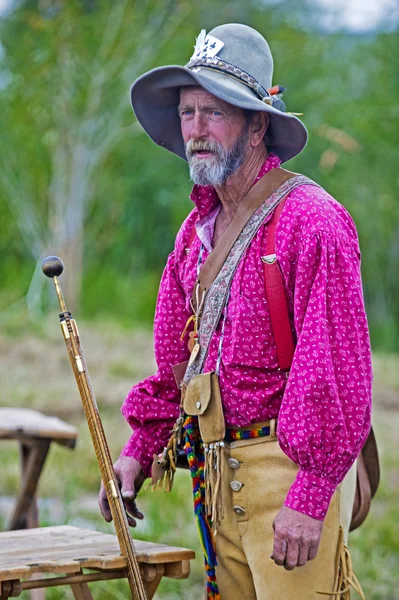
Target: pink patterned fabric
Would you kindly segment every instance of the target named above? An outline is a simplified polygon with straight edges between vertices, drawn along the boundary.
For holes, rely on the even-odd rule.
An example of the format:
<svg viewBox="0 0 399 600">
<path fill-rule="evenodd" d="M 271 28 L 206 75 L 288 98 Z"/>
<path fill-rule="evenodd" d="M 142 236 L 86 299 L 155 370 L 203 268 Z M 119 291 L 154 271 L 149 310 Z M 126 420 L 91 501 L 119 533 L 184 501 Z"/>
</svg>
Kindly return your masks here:
<svg viewBox="0 0 399 600">
<path fill-rule="evenodd" d="M 261 257 L 264 253 L 267 227 L 262 225 L 239 265 L 232 284 L 230 298 L 225 315 L 225 330 L 220 371 L 220 383 L 227 426 L 241 427 L 278 416 L 278 438 L 281 448 L 300 468 L 285 501 L 286 506 L 320 520 L 324 519 L 333 492 L 355 460 L 370 430 L 371 394 L 371 360 L 367 321 L 364 308 L 360 271 L 360 253 L 355 225 L 346 210 L 322 189 L 303 184 L 288 195 L 276 232 L 276 253 L 284 278 L 297 345 L 289 377 L 278 370 L 277 356 L 265 294 L 263 269 Z M 196 206 L 184 222 L 177 236 L 174 250 L 169 256 L 161 282 L 156 311 L 154 330 L 155 355 L 159 371 L 133 387 L 123 404 L 122 413 L 135 431 L 121 454 L 135 457 L 148 475 L 154 452 L 158 453 L 165 444 L 178 413 L 179 395 L 170 366 L 188 359 L 187 336 L 181 343 L 180 336 L 191 313 L 190 301 L 201 243 L 205 246 L 204 260 L 210 250 L 219 201 L 213 187 L 194 186 L 191 198 Z M 204 371 L 215 370 L 222 323 L 222 319 L 211 342 Z M 276 156 L 270 154 L 256 180 L 281 163 Z M 186 254 L 191 232 L 196 222 L 197 235 Z"/>
</svg>

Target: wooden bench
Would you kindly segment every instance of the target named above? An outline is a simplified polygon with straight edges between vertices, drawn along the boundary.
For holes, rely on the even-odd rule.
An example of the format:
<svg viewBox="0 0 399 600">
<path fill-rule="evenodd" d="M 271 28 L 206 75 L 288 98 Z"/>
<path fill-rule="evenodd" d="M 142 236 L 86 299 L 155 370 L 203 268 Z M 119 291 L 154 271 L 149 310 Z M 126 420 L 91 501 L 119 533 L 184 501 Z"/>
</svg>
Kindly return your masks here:
<svg viewBox="0 0 399 600">
<path fill-rule="evenodd" d="M 0 533 L 0 600 L 6 600 L 10 597 L 18 596 L 25 590 L 66 585 L 70 584 L 75 600 L 93 600 L 89 586 L 89 582 L 122 578 L 126 576 L 124 570 L 126 560 L 121 556 L 116 536 L 70 526 L 56 526 L 28 530 L 4 532 Z M 190 560 L 196 556 L 192 550 L 136 540 L 134 545 L 149 600 L 153 597 L 162 577 L 181 579 L 188 577 L 190 570 Z M 28 580 L 33 574 L 36 579 Z"/>
<path fill-rule="evenodd" d="M 30 409 L 18 408 L 8 408 L 0 407 L 0 439 L 16 440 L 20 442 L 21 460 L 21 487 L 12 516 L 7 526 L 9 530 L 21 529 L 29 527 L 35 527 L 39 526 L 36 498 L 36 492 L 42 470 L 52 442 L 71 448 L 75 447 L 77 435 L 76 428 L 55 417 L 50 417 Z"/>
</svg>

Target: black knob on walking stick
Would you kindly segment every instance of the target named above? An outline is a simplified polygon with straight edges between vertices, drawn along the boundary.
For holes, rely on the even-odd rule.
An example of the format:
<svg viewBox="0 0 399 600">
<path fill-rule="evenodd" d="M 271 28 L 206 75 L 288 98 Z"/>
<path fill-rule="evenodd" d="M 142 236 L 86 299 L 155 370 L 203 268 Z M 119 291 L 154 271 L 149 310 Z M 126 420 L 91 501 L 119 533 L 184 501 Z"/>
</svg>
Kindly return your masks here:
<svg viewBox="0 0 399 600">
<path fill-rule="evenodd" d="M 63 312 L 67 311 L 67 310 L 63 295 L 59 282 L 58 277 L 63 273 L 64 267 L 62 260 L 56 256 L 50 256 L 45 258 L 42 264 L 42 271 L 47 277 L 52 278 L 54 283 L 57 296 L 60 304 L 61 310 Z"/>
<path fill-rule="evenodd" d="M 64 269 L 64 265 L 60 258 L 56 256 L 50 256 L 45 258 L 42 264 L 42 271 L 47 277 L 52 278 L 57 277 L 61 275 Z"/>
</svg>

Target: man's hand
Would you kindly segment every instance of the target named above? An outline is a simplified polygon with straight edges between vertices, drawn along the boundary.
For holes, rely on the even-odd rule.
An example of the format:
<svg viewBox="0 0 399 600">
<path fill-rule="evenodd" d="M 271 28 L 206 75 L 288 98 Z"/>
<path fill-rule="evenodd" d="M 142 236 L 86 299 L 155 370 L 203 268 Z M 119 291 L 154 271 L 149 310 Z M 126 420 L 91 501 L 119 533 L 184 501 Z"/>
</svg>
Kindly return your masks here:
<svg viewBox="0 0 399 600">
<path fill-rule="evenodd" d="M 274 545 L 271 557 L 277 565 L 284 566 L 285 569 L 292 570 L 297 566 L 303 566 L 307 561 L 315 558 L 318 550 L 323 523 L 311 517 L 291 509 L 285 506 L 283 506 L 277 515 L 273 523 L 274 535 Z"/>
<path fill-rule="evenodd" d="M 139 511 L 136 505 L 135 499 L 145 479 L 140 463 L 132 457 L 121 456 L 114 465 L 115 474 L 119 482 L 122 498 L 125 506 L 128 523 L 133 527 L 137 526 L 136 519 L 143 519 L 144 515 Z M 108 522 L 112 521 L 112 517 L 103 482 L 102 481 L 99 496 L 99 504 L 100 510 L 104 518 Z"/>
</svg>

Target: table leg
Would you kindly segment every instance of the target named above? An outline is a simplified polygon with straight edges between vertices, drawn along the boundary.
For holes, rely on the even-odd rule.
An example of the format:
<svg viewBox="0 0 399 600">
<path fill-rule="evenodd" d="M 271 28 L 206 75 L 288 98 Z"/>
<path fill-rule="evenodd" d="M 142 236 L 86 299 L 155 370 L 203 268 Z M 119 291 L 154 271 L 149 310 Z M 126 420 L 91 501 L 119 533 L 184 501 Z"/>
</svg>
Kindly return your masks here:
<svg viewBox="0 0 399 600">
<path fill-rule="evenodd" d="M 43 466 L 47 456 L 51 441 L 46 439 L 33 440 L 29 445 L 21 442 L 21 456 L 22 478 L 21 489 L 8 528 L 10 530 L 21 529 L 38 526 L 38 517 L 36 500 L 35 495 Z"/>
<path fill-rule="evenodd" d="M 25 521 L 25 528 L 34 528 L 39 527 L 39 516 L 36 493 L 32 497 L 31 503 L 26 512 Z M 21 442 L 20 445 L 21 476 L 21 483 L 26 475 L 31 449 L 30 445 Z M 39 476 L 40 479 L 41 472 Z M 37 483 L 38 486 L 38 480 Z"/>
<path fill-rule="evenodd" d="M 87 583 L 83 582 L 84 583 L 79 583 L 71 584 L 71 587 L 75 600 L 93 600 L 93 597 Z"/>
<path fill-rule="evenodd" d="M 34 528 L 39 526 L 38 510 L 36 496 L 36 490 L 45 461 L 51 444 L 51 440 L 44 439 L 42 440 L 33 440 L 28 443 L 21 442 L 20 446 L 21 462 L 21 488 L 14 511 L 9 526 L 9 530 L 30 528 Z M 30 590 L 30 600 L 45 600 L 45 591 L 41 589 Z"/>
<path fill-rule="evenodd" d="M 141 571 L 143 583 L 147 594 L 148 600 L 152 600 L 155 593 L 164 574 L 165 569 L 163 564 L 146 564 L 141 566 Z"/>
<path fill-rule="evenodd" d="M 10 581 L 6 581 L 0 582 L 0 600 L 9 600 L 7 598 L 20 596 L 22 591 L 21 582 L 18 580 L 14 580 Z"/>
<path fill-rule="evenodd" d="M 152 600 L 153 596 L 154 596 L 157 589 L 162 578 L 162 574 L 155 576 L 155 578 L 150 582 L 143 582 L 145 587 L 148 599 L 148 600 Z"/>
</svg>

